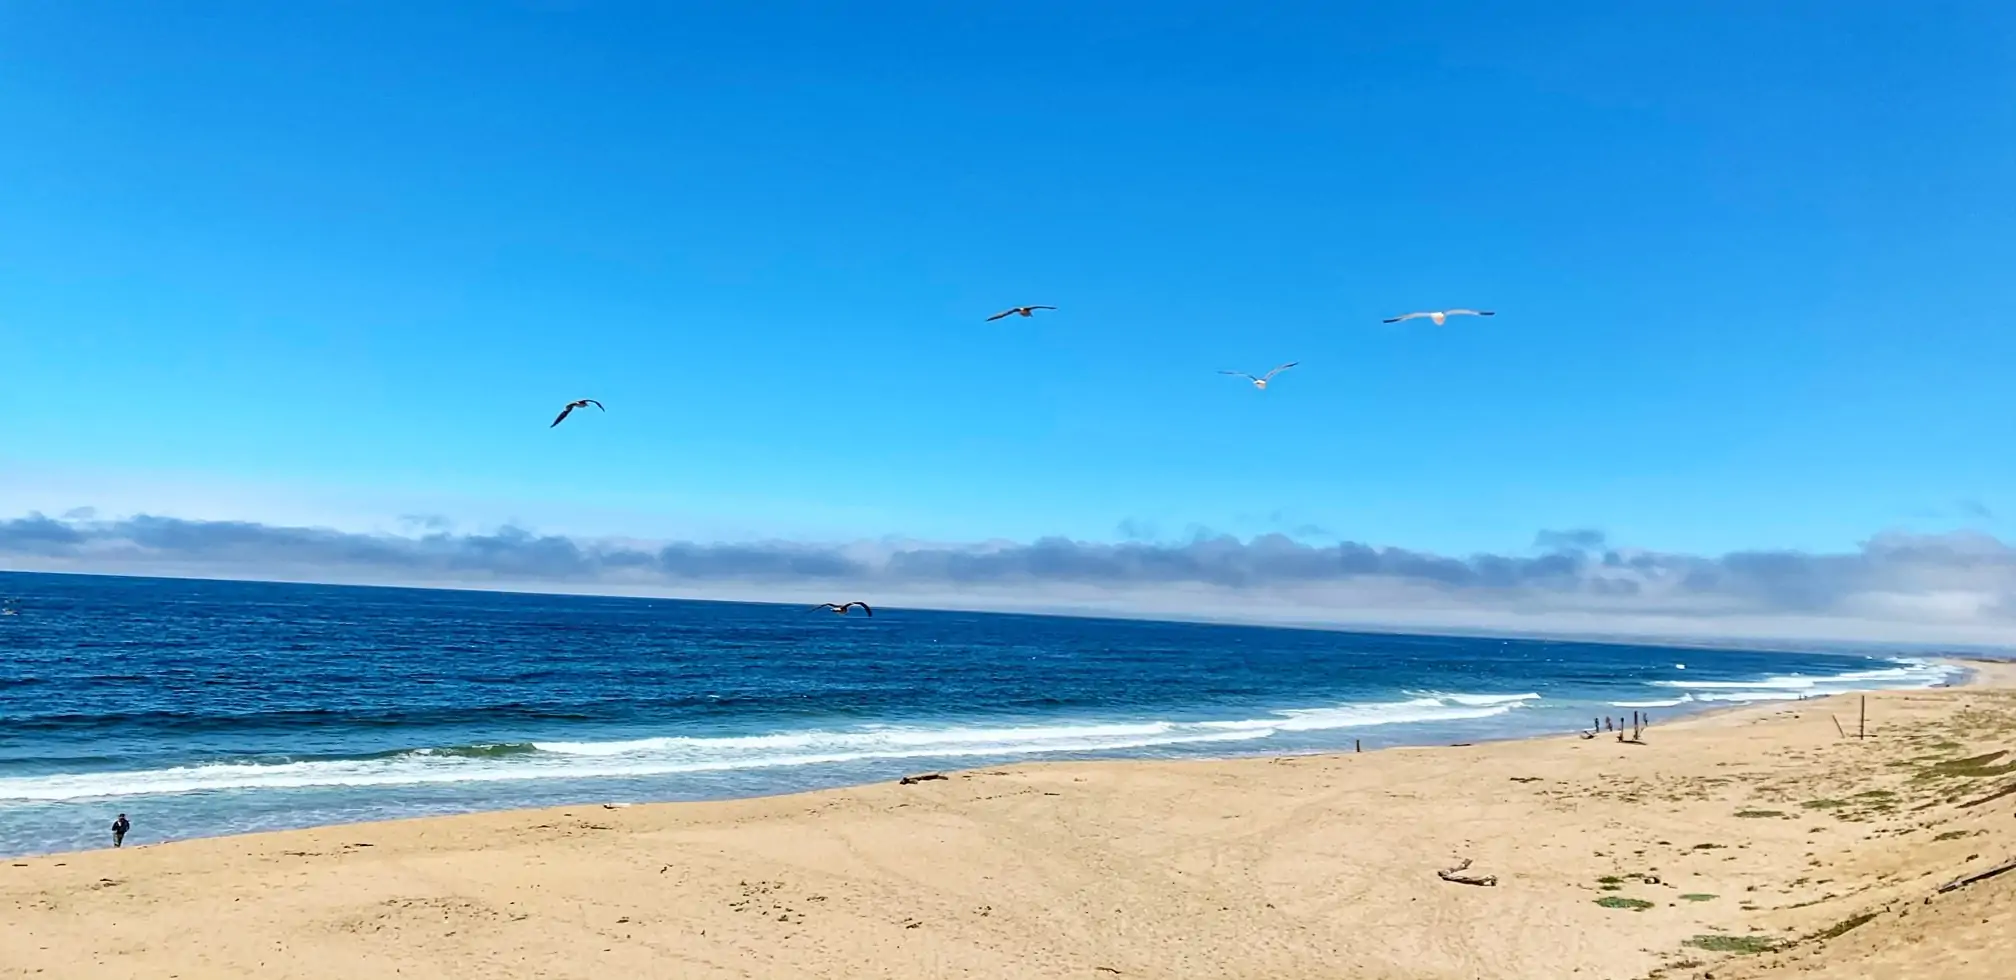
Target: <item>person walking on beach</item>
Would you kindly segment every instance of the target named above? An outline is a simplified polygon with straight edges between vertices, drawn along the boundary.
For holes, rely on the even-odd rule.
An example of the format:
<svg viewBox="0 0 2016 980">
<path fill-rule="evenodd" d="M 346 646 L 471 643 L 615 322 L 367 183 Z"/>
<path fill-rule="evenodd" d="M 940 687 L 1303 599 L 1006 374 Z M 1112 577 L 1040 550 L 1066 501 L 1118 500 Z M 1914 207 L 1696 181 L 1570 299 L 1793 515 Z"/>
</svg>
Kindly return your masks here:
<svg viewBox="0 0 2016 980">
<path fill-rule="evenodd" d="M 120 813 L 111 826 L 113 837 L 113 845 L 116 849 L 122 846 L 124 837 L 130 829 L 130 823 L 126 814 Z"/>
</svg>

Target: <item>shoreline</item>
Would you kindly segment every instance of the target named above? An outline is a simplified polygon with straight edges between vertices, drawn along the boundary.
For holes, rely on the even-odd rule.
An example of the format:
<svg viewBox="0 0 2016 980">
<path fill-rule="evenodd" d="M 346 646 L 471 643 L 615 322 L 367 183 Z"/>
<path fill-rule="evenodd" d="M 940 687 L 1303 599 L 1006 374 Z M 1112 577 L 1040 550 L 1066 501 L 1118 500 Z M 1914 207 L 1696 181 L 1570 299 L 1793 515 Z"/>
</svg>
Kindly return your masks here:
<svg viewBox="0 0 2016 980">
<path fill-rule="evenodd" d="M 1660 724 L 1639 744 L 1561 735 L 1454 746 L 1214 760 L 1041 761 L 948 772 L 940 779 L 711 802 L 553 807 L 327 826 L 14 859 L 0 866 L 0 900 L 20 925 L 0 935 L 0 976 L 254 978 L 285 964 L 296 977 L 677 975 L 682 977 L 1101 976 L 1434 978 L 1695 977 L 1704 963 L 1725 979 L 1787 959 L 1821 957 L 1830 976 L 1862 977 L 1834 952 L 1951 925 L 1938 942 L 1900 941 L 1856 956 L 1940 958 L 1942 980 L 1980 980 L 1996 939 L 1979 902 L 2016 902 L 2016 874 L 1924 906 L 1937 884 L 2016 854 L 2016 785 L 1996 766 L 2016 726 L 2016 663 L 1971 663 L 1960 686 L 1868 693 L 1874 738 L 1841 738 L 1825 716 L 1853 695 L 1737 705 Z M 1480 888 L 1437 876 L 1467 860 L 1497 884 Z"/>
<path fill-rule="evenodd" d="M 1588 740 L 1582 729 L 1477 736 L 1466 742 L 1388 740 L 1360 751 L 1343 748 L 1325 748 L 1302 751 L 1239 751 L 1191 756 L 1165 757 L 1112 754 L 1035 753 L 1024 757 L 929 771 L 954 774 L 1005 767 L 1159 764 L 1202 765 L 1262 759 L 1322 759 L 1388 751 L 1470 747 L 1564 740 Z M 307 826 L 195 835 L 128 844 L 127 851 L 203 841 L 430 820 L 452 820 L 488 815 L 533 813 L 558 809 L 616 804 L 623 807 L 681 807 L 751 800 L 779 800 L 853 790 L 894 780 L 894 776 L 826 786 L 680 800 L 632 800 L 609 798 L 588 798 L 553 804 L 475 808 L 456 812 L 421 814 L 313 824 Z M 1859 693 L 1847 691 L 1807 697 L 1725 703 L 1697 701 L 1662 709 L 1659 730 L 1671 730 L 1697 720 L 1808 704 Z M 1894 658 L 1942 664 L 1965 672 L 1957 682 L 1928 688 L 1872 688 L 1868 693 L 1952 689 L 1981 683 L 1984 667 L 2016 667 L 2016 660 L 1961 655 L 1957 656 Z M 99 848 L 0 854 L 0 862 L 89 853 Z M 1609 738 L 1619 732 L 1605 730 L 1595 732 L 1596 739 Z M 108 812 L 119 804 L 108 802 Z"/>
</svg>

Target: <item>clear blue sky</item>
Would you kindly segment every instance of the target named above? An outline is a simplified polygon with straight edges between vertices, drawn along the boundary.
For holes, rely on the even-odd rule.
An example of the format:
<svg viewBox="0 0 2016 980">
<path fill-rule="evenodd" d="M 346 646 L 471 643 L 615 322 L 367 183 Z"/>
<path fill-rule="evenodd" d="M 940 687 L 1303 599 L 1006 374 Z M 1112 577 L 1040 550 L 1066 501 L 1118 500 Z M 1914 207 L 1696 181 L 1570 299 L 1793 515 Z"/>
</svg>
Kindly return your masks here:
<svg viewBox="0 0 2016 980">
<path fill-rule="evenodd" d="M 2016 4 L 1390 4 L 1280 3 L 662 4 L 529 1 L 513 4 L 0 2 L 0 470 L 6 502 L 189 509 L 191 499 L 250 500 L 248 518 L 314 522 L 347 506 L 584 533 L 1115 539 L 1124 520 L 1155 532 L 1294 530 L 1449 552 L 1524 548 L 1538 528 L 1596 527 L 1629 544 L 1681 550 L 1842 547 L 1885 527 L 2008 526 L 2016 476 Z M 1495 319 L 1382 326 L 1382 316 L 1450 305 L 1497 309 Z M 1214 372 L 1303 361 L 1264 394 Z M 561 402 L 585 395 L 610 409 L 547 429 Z M 1034 320 L 981 321 L 1020 302 L 1062 307 Z"/>
</svg>

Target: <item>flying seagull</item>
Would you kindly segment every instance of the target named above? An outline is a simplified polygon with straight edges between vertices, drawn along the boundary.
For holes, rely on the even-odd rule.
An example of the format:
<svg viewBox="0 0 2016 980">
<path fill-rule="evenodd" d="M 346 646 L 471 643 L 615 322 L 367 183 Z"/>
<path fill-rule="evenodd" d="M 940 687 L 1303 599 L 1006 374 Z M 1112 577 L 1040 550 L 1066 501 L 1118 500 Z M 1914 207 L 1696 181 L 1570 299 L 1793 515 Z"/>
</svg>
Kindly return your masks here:
<svg viewBox="0 0 2016 980">
<path fill-rule="evenodd" d="M 1414 312 L 1383 320 L 1384 323 L 1395 323 L 1417 318 L 1427 317 L 1436 325 L 1440 326 L 1444 324 L 1447 317 L 1461 315 L 1492 316 L 1496 313 L 1492 311 L 1481 311 L 1466 309 L 1453 309 L 1442 311 Z"/>
<path fill-rule="evenodd" d="M 1034 305 L 1014 307 L 986 318 L 989 322 L 1013 315 L 1019 315 L 1023 317 L 1031 317 L 1034 310 L 1055 310 L 1055 306 Z"/>
<path fill-rule="evenodd" d="M 857 601 L 837 604 L 829 602 L 813 607 L 815 611 L 820 610 L 829 610 L 844 616 L 852 606 L 859 606 L 868 616 L 873 617 L 873 609 L 866 602 Z"/>
<path fill-rule="evenodd" d="M 555 427 L 567 418 L 572 411 L 592 404 L 599 409 L 606 412 L 606 408 L 598 401 L 593 399 L 580 399 L 567 404 L 549 427 Z"/>
<path fill-rule="evenodd" d="M 1246 378 L 1259 390 L 1265 390 L 1270 380 L 1277 374 L 1295 366 L 1300 362 L 1289 362 L 1278 366 L 1267 372 L 1264 376 L 1256 377 L 1242 372 L 1225 370 L 1218 373 Z"/>
</svg>

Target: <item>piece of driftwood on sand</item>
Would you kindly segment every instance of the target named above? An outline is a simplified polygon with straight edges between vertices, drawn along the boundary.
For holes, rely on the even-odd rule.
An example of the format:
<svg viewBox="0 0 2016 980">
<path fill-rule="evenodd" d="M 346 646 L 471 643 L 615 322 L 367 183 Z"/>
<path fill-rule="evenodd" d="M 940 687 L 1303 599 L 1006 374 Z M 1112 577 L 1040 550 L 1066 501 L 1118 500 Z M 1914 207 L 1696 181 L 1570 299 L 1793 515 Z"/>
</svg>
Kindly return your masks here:
<svg viewBox="0 0 2016 980">
<path fill-rule="evenodd" d="M 1955 879 L 1937 888 L 1936 894 L 1943 894 L 2005 873 L 2016 869 L 2016 858 L 1979 872 Z"/>
<path fill-rule="evenodd" d="M 1472 859 L 1467 858 L 1453 868 L 1437 871 L 1437 876 L 1445 881 L 1476 886 L 1495 886 L 1497 882 L 1497 875 L 1475 875 L 1464 873 L 1473 864 Z"/>
</svg>

